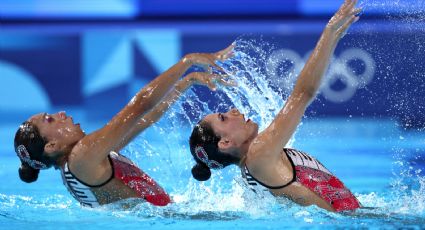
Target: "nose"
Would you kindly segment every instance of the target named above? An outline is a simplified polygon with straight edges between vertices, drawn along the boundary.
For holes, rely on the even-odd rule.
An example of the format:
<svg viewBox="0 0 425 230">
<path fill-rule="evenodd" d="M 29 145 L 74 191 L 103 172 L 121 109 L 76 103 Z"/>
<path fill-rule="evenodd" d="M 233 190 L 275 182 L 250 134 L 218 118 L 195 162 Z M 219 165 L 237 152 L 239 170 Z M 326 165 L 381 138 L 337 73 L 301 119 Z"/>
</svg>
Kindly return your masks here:
<svg viewBox="0 0 425 230">
<path fill-rule="evenodd" d="M 233 115 L 237 115 L 235 116 L 240 115 L 240 113 L 236 108 L 232 108 L 230 111 L 230 113 Z"/>
</svg>

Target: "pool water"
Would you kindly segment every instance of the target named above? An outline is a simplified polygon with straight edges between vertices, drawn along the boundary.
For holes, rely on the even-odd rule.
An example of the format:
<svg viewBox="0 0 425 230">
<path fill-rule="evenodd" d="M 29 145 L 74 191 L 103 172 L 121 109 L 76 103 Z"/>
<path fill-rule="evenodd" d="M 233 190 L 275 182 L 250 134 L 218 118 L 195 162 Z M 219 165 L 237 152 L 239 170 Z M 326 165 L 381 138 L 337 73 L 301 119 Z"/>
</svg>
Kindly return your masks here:
<svg viewBox="0 0 425 230">
<path fill-rule="evenodd" d="M 301 207 L 286 200 L 277 200 L 271 196 L 260 200 L 251 191 L 240 184 L 240 176 L 237 167 L 231 167 L 221 172 L 215 172 L 209 182 L 199 183 L 191 178 L 190 171 L 193 162 L 183 139 L 170 145 L 162 143 L 161 131 L 167 130 L 163 120 L 157 125 L 149 129 L 123 151 L 152 176 L 170 193 L 175 202 L 167 207 L 155 207 L 145 203 L 140 203 L 123 209 L 124 203 L 137 203 L 133 200 L 105 206 L 97 209 L 83 208 L 73 199 L 62 184 L 59 171 L 51 170 L 41 172 L 37 183 L 26 184 L 20 181 L 17 172 L 19 162 L 12 151 L 12 142 L 2 144 L 2 151 L 0 165 L 0 178 L 2 182 L 0 186 L 0 229 L 21 229 L 33 226 L 38 229 L 79 228 L 83 226 L 92 229 L 106 228 L 110 229 L 137 228 L 162 229 L 187 229 L 212 228 L 217 229 L 248 228 L 280 229 L 286 227 L 360 228 L 371 227 L 381 228 L 400 227 L 423 227 L 425 223 L 425 180 L 421 170 L 424 166 L 425 135 L 419 132 L 401 130 L 393 120 L 347 119 L 328 119 L 306 119 L 296 134 L 292 146 L 314 155 L 352 190 L 364 206 L 376 208 L 371 210 L 361 210 L 352 214 L 329 213 L 316 207 Z M 15 132 L 11 124 L 9 129 L 2 129 L 2 136 Z M 180 133 L 181 137 L 188 136 L 190 131 L 188 127 Z M 143 145 L 143 152 L 136 149 Z"/>
</svg>

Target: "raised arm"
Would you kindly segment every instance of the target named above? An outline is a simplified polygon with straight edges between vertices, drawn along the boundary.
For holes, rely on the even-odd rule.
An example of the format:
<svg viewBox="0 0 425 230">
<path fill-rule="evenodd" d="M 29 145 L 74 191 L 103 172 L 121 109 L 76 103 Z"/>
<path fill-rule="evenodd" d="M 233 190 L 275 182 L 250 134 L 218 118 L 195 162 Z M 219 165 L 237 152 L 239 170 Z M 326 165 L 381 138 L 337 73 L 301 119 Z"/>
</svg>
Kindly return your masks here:
<svg viewBox="0 0 425 230">
<path fill-rule="evenodd" d="M 217 60 L 223 60 L 227 58 L 232 51 L 233 46 L 229 47 L 216 53 L 209 54 L 205 53 L 198 53 L 186 55 L 183 59 L 155 79 L 137 93 L 129 103 L 102 128 L 82 139 L 76 146 L 73 151 L 80 154 L 74 154 L 75 157 L 81 157 L 81 160 L 73 161 L 85 164 L 84 162 L 91 161 L 90 165 L 96 162 L 101 162 L 106 160 L 108 155 L 111 150 L 116 150 L 122 141 L 134 127 L 138 125 L 140 119 L 160 102 L 164 95 L 166 95 L 178 80 L 191 65 L 199 65 L 208 68 L 214 66 L 220 69 L 215 62 Z"/>
<path fill-rule="evenodd" d="M 350 26 L 359 19 L 356 15 L 361 11 L 355 7 L 357 0 L 345 0 L 344 3 L 328 23 L 321 36 L 315 48 L 299 76 L 292 92 L 282 109 L 268 128 L 263 131 L 257 138 L 260 145 L 267 146 L 268 152 L 277 157 L 281 150 L 287 143 L 295 131 L 309 103 L 314 99 L 320 85 L 325 72 L 327 69 L 332 55 L 338 42 Z"/>
<path fill-rule="evenodd" d="M 134 126 L 128 134 L 116 148 L 117 151 L 124 147 L 129 143 L 140 133 L 144 130 L 149 127 L 160 119 L 168 110 L 180 97 L 188 89 L 195 84 L 208 86 L 210 90 L 216 91 L 216 83 L 225 86 L 234 86 L 234 83 L 225 80 L 226 76 L 222 75 L 217 75 L 201 72 L 194 72 L 189 74 L 183 79 L 176 83 L 175 88 L 156 106 L 148 113 L 139 120 L 138 124 Z"/>
</svg>

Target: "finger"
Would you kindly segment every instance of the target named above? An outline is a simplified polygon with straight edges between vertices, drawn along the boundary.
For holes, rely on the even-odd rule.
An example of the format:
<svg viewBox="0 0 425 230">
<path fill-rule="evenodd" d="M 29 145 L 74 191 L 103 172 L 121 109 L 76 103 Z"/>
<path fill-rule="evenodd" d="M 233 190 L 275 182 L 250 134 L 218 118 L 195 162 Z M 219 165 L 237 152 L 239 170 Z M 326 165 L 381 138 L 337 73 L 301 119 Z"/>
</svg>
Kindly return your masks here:
<svg viewBox="0 0 425 230">
<path fill-rule="evenodd" d="M 353 16 L 358 16 L 362 10 L 362 8 L 353 8 L 355 9 L 351 9 L 351 11 L 345 13 L 343 17 L 339 20 L 341 20 L 339 24 L 340 24 L 340 28 L 348 22 L 350 21 Z"/>
<path fill-rule="evenodd" d="M 209 78 L 213 81 L 212 82 L 225 86 L 233 87 L 238 85 L 237 84 L 235 81 L 231 80 L 226 80 L 230 77 L 227 74 L 225 75 L 213 75 Z"/>
<path fill-rule="evenodd" d="M 229 87 L 234 87 L 238 86 L 237 82 L 232 80 L 227 80 L 220 78 L 222 79 L 218 79 L 220 80 L 218 81 L 220 85 L 226 86 Z"/>
<path fill-rule="evenodd" d="M 362 10 L 362 8 L 356 8 L 352 11 L 352 15 L 356 15 L 360 13 Z"/>
<path fill-rule="evenodd" d="M 201 83 L 206 85 L 208 81 L 212 80 L 211 79 L 214 75 L 215 74 L 211 74 L 206 72 L 192 72 L 191 75 L 192 73 L 195 77 L 193 78 L 197 79 L 197 81 Z"/>
<path fill-rule="evenodd" d="M 217 58 L 217 59 L 221 60 L 225 60 L 225 58 L 228 53 L 232 52 L 235 46 L 235 45 L 233 42 L 231 45 L 224 49 L 215 53 L 215 55 Z"/>
<path fill-rule="evenodd" d="M 351 1 L 352 0 L 345 0 L 344 2 L 338 10 L 338 12 L 344 12 L 347 8 L 349 5 Z"/>
<path fill-rule="evenodd" d="M 338 32 L 342 34 L 342 33 L 346 33 L 346 32 L 351 25 L 359 19 L 359 17 L 357 17 L 353 15 L 354 16 L 350 16 L 352 17 L 342 25 Z"/>
<path fill-rule="evenodd" d="M 357 0 L 351 0 L 344 2 L 344 6 L 342 12 L 347 13 L 349 13 L 357 3 Z"/>
<path fill-rule="evenodd" d="M 237 86 L 237 83 L 234 81 L 230 79 L 229 80 L 229 75 L 225 74 L 223 75 L 213 75 L 212 77 L 213 81 L 220 84 L 220 85 L 227 86 Z"/>
<path fill-rule="evenodd" d="M 235 47 L 235 43 L 232 43 L 232 44 L 228 46 L 228 47 L 221 51 L 222 54 L 226 54 L 232 52 L 233 51 Z"/>
<path fill-rule="evenodd" d="M 212 69 L 211 65 L 207 64 L 203 64 L 198 66 L 200 67 L 206 72 L 211 74 L 212 73 Z M 215 66 L 215 63 L 211 63 L 214 64 Z"/>
<path fill-rule="evenodd" d="M 232 52 L 227 53 L 224 55 L 223 56 L 223 60 L 226 60 L 235 56 L 235 52 L 234 51 L 230 51 Z"/>
<path fill-rule="evenodd" d="M 212 67 L 208 65 L 207 69 L 207 73 L 212 74 L 213 72 Z M 216 65 L 215 63 L 214 65 Z"/>
<path fill-rule="evenodd" d="M 211 66 L 212 66 L 218 70 L 219 71 L 223 73 L 225 73 L 224 69 L 216 64 L 217 63 L 213 62 L 212 62 L 210 67 L 209 65 L 210 71 L 209 69 L 208 73 L 212 73 L 212 69 Z"/>
<path fill-rule="evenodd" d="M 348 8 L 346 8 L 348 12 L 347 13 L 352 11 L 352 9 L 356 6 L 357 2 L 357 0 L 351 0 L 351 1 L 347 7 Z"/>
<path fill-rule="evenodd" d="M 340 27 L 340 29 L 338 29 L 337 34 L 341 36 L 342 35 L 347 31 L 350 26 L 350 25 L 359 20 L 359 17 L 353 15 L 353 16 Z"/>
<path fill-rule="evenodd" d="M 216 89 L 216 86 L 212 80 L 207 80 L 207 86 L 210 90 L 215 91 L 216 91 L 217 87 Z"/>
<path fill-rule="evenodd" d="M 350 6 L 351 8 L 357 5 L 358 0 L 352 0 Z"/>
</svg>

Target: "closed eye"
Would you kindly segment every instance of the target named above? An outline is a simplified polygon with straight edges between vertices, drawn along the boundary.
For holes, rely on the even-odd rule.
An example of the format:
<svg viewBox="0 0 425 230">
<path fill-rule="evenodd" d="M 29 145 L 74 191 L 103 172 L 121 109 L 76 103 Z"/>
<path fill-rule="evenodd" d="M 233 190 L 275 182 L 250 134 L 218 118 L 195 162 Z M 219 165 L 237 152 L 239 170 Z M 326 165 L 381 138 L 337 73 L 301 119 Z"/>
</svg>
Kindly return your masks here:
<svg viewBox="0 0 425 230">
<path fill-rule="evenodd" d="M 221 121 L 224 121 L 225 119 L 226 118 L 222 115 L 224 114 L 219 113 L 218 116 Z"/>
<path fill-rule="evenodd" d="M 44 121 L 48 123 L 50 123 L 54 121 L 54 119 L 51 115 L 45 114 L 44 117 Z"/>
</svg>

